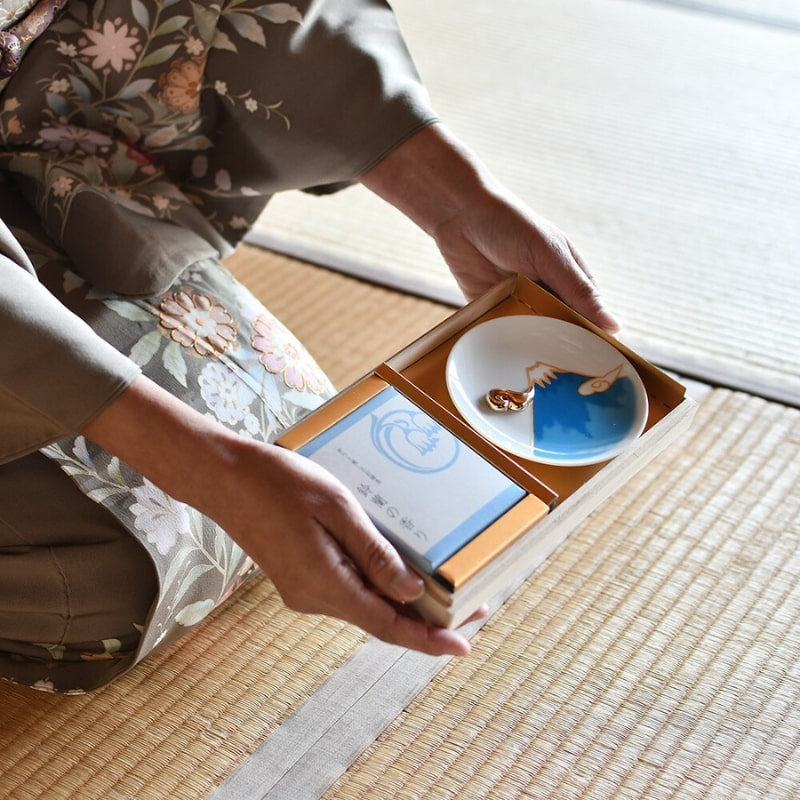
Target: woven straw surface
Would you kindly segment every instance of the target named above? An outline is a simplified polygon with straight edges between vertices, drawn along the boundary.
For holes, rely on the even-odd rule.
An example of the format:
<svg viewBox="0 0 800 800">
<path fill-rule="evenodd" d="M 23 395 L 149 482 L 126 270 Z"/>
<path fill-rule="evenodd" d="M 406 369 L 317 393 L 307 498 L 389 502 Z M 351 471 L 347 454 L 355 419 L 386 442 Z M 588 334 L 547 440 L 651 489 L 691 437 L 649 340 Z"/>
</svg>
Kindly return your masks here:
<svg viewBox="0 0 800 800">
<path fill-rule="evenodd" d="M 800 249 L 800 174 L 800 16 L 797 2 L 764 4 L 731 0 L 677 3 L 636 0 L 532 0 L 498 5 L 476 0 L 396 0 L 393 4 L 439 115 L 473 147 L 507 186 L 567 232 L 587 259 L 622 326 L 625 340 L 652 360 L 679 371 L 800 406 L 800 327 L 794 323 L 800 294 L 798 254 Z M 258 232 L 270 246 L 410 290 L 453 301 L 461 295 L 433 243 L 406 218 L 359 186 L 322 199 L 291 192 L 277 197 L 260 220 Z M 795 27 L 759 23 L 747 15 L 794 19 Z"/>
<path fill-rule="evenodd" d="M 285 609 L 269 581 L 257 578 L 177 645 L 143 663 L 98 694 L 68 697 L 43 694 L 0 682 L 0 799 L 17 800 L 40 798 L 139 800 L 195 800 L 206 795 L 364 641 L 363 633 L 334 620 L 299 616 Z M 351 381 L 447 315 L 449 310 L 427 301 L 417 301 L 245 246 L 228 261 L 231 267 L 307 344 L 337 383 Z M 384 322 L 369 334 L 368 319 L 380 313 Z"/>
<path fill-rule="evenodd" d="M 0 796 L 6 800 L 30 800 L 37 798 L 140 800 L 195 800 L 205 796 L 362 642 L 362 634 L 334 620 L 300 617 L 284 609 L 269 580 L 256 579 L 181 642 L 142 664 L 97 694 L 66 697 L 39 693 L 6 684 L 0 685 Z"/>
<path fill-rule="evenodd" d="M 227 263 L 239 279 L 296 334 L 315 357 L 337 387 L 342 389 L 454 312 L 454 308 L 439 303 L 397 292 L 243 244 Z"/>
<path fill-rule="evenodd" d="M 654 462 L 594 514 L 473 638 L 473 656 L 451 662 L 324 796 L 330 800 L 373 798 L 631 798 L 795 798 L 800 796 L 800 492 L 800 411 L 719 389 L 704 398 L 692 433 Z"/>
<path fill-rule="evenodd" d="M 477 634 L 472 657 L 451 662 L 325 795 L 328 799 L 423 798 L 800 797 L 800 476 L 800 412 L 739 393 L 718 390 L 705 397 L 692 432 L 601 507 Z M 248 585 L 182 641 L 92 696 L 57 697 L 0 684 L 0 798 L 9 799 L 198 800 L 222 782 L 365 640 L 362 634 L 334 620 L 302 617 L 285 610 L 267 579 Z M 441 306 L 396 294 L 245 247 L 230 265 L 305 341 L 341 386 L 450 313 Z"/>
</svg>

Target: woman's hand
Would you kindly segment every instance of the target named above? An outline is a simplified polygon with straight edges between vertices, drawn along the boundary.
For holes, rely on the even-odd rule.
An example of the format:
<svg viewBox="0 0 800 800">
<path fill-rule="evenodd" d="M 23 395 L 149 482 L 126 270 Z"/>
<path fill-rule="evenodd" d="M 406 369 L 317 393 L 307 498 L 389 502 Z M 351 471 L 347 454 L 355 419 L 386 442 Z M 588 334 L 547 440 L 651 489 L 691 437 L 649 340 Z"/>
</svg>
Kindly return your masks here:
<svg viewBox="0 0 800 800">
<path fill-rule="evenodd" d="M 413 135 L 361 178 L 362 183 L 402 211 L 433 237 L 467 299 L 473 299 L 511 274 L 520 273 L 545 286 L 580 313 L 612 334 L 620 328 L 603 303 L 587 266 L 573 245 L 559 229 L 536 214 L 497 182 L 477 158 L 442 126 L 436 123 Z"/>
<path fill-rule="evenodd" d="M 293 452 L 245 439 L 193 410 L 143 376 L 138 378 L 83 429 L 83 434 L 128 463 L 176 499 L 188 503 L 215 520 L 270 577 L 287 605 L 296 611 L 339 617 L 386 641 L 435 655 L 468 653 L 469 645 L 460 634 L 425 623 L 405 604 L 418 598 L 423 592 L 422 580 L 410 569 L 373 525 L 353 495 L 327 471 Z"/>
<path fill-rule="evenodd" d="M 328 472 L 300 455 L 277 447 L 234 441 L 235 461 L 218 480 L 227 500 L 218 511 L 218 521 L 242 546 L 272 580 L 287 606 L 299 612 L 328 614 L 349 621 L 381 639 L 432 654 L 465 654 L 469 649 L 464 638 L 454 632 L 428 625 L 403 605 L 420 597 L 424 588 L 422 582 L 372 524 L 360 504 L 346 488 Z"/>
</svg>

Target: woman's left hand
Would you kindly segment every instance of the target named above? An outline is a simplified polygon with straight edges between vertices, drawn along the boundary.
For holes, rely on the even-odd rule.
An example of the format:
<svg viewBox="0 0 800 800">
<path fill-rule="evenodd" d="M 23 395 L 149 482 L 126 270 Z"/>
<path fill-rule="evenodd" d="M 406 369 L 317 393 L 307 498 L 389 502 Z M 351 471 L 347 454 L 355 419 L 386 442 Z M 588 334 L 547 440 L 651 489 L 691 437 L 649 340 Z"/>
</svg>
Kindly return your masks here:
<svg viewBox="0 0 800 800">
<path fill-rule="evenodd" d="M 441 125 L 434 124 L 413 135 L 363 176 L 362 183 L 402 211 L 433 237 L 467 299 L 473 299 L 513 273 L 522 274 L 543 285 L 580 313 L 610 333 L 618 332 L 619 326 L 604 304 L 587 265 L 569 239 L 555 226 L 535 213 L 497 181 L 476 157 Z"/>
</svg>

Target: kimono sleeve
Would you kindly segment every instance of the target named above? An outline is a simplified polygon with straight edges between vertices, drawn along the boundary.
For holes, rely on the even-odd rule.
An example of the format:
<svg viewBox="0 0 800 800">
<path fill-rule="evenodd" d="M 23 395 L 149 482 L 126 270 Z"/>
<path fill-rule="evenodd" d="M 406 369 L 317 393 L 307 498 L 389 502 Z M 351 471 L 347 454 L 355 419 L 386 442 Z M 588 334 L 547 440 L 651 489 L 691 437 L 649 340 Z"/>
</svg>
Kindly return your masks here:
<svg viewBox="0 0 800 800">
<path fill-rule="evenodd" d="M 0 221 L 0 463 L 8 462 L 81 428 L 138 375 L 139 368 L 93 332 L 89 326 L 60 303 L 38 280 L 29 261 L 6 226 Z"/>
<path fill-rule="evenodd" d="M 416 131 L 438 120 L 390 5 L 382 0 L 296 0 L 298 20 L 270 28 L 267 49 L 237 37 L 236 53 L 214 48 L 208 59 L 206 79 L 209 85 L 224 84 L 229 94 L 243 95 L 253 90 L 253 76 L 264 76 L 270 95 L 278 99 L 275 119 L 265 126 L 246 104 L 230 105 L 220 98 L 206 109 L 215 130 L 214 139 L 225 154 L 237 153 L 249 186 L 263 196 L 290 189 L 305 189 L 320 193 L 336 189 L 353 182 Z M 224 17 L 219 29 L 236 38 Z M 277 122 L 278 112 L 286 121 L 285 126 Z"/>
</svg>

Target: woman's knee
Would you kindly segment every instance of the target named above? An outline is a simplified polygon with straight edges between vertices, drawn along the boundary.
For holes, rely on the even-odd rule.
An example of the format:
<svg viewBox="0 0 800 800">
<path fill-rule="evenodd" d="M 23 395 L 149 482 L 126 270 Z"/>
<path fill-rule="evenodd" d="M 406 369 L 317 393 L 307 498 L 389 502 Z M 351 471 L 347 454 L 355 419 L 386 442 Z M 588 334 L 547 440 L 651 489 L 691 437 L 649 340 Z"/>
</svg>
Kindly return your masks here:
<svg viewBox="0 0 800 800">
<path fill-rule="evenodd" d="M 106 510 L 85 496 L 56 464 L 38 452 L 0 467 L 0 640 L 68 646 L 113 639 L 136 641 L 157 593 L 157 578 L 151 559 L 134 537 Z"/>
</svg>

